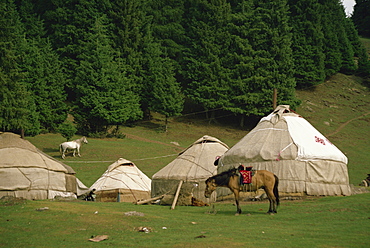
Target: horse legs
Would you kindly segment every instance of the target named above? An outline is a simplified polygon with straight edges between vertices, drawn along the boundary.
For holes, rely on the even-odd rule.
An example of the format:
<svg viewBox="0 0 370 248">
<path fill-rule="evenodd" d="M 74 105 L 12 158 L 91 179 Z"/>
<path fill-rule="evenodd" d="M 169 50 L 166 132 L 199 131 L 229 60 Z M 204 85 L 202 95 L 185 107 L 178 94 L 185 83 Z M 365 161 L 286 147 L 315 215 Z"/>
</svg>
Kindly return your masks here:
<svg viewBox="0 0 370 248">
<path fill-rule="evenodd" d="M 237 189 L 233 189 L 234 197 L 235 195 L 235 200 L 237 208 L 237 211 L 235 215 L 239 215 L 243 212 L 242 211 L 239 204 L 239 190 Z"/>
<path fill-rule="evenodd" d="M 270 214 L 272 214 L 277 213 L 277 209 L 276 208 L 277 204 L 275 195 L 273 193 L 272 189 L 265 189 L 265 191 L 268 197 L 269 201 L 270 204 L 269 209 L 267 213 Z"/>
<path fill-rule="evenodd" d="M 65 153 L 66 149 L 62 149 L 62 159 L 65 159 Z"/>
<path fill-rule="evenodd" d="M 76 149 L 79 157 L 81 157 L 80 152 L 80 150 L 78 146 L 77 149 Z"/>
</svg>

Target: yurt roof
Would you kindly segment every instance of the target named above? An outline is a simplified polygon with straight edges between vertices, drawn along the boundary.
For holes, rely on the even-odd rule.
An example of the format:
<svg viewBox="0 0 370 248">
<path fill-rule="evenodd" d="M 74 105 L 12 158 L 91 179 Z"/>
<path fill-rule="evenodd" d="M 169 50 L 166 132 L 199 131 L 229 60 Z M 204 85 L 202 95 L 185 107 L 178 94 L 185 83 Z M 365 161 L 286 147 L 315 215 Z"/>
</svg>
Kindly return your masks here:
<svg viewBox="0 0 370 248">
<path fill-rule="evenodd" d="M 102 175 L 89 189 L 94 189 L 97 191 L 109 190 L 118 189 L 127 189 L 143 191 L 151 191 L 151 179 L 147 176 L 132 162 L 123 158 L 119 158 L 116 162 L 112 163 Z"/>
<path fill-rule="evenodd" d="M 329 160 L 347 163 L 347 157 L 333 144 L 306 120 L 290 109 L 288 105 L 280 105 L 269 115 L 261 119 L 257 126 L 237 143 L 220 158 L 221 164 L 232 164 L 236 166 L 240 163 L 244 163 L 261 161 L 292 160 L 308 161 L 313 160 Z"/>
<path fill-rule="evenodd" d="M 24 139 L 20 138 L 20 136 L 16 134 L 7 132 L 2 132 L 4 133 L 0 133 L 0 168 L 18 167 L 33 168 L 31 167 L 50 169 L 48 170 L 59 171 L 64 172 L 68 174 L 75 174 L 75 171 L 69 166 L 59 161 L 44 153 L 38 149 L 32 144 L 28 141 Z"/>
<path fill-rule="evenodd" d="M 216 138 L 211 136 L 205 135 L 204 136 L 200 138 L 185 149 L 181 152 L 178 154 L 180 155 L 184 153 L 192 147 L 197 144 L 208 143 L 215 143 L 219 144 L 223 146 L 227 149 L 229 149 L 228 145 Z"/>
<path fill-rule="evenodd" d="M 217 167 L 213 165 L 216 156 L 221 156 L 227 151 L 229 147 L 218 139 L 207 135 L 205 135 L 196 141 L 191 145 L 183 151 L 179 153 L 179 156 L 159 171 L 153 175 L 153 179 L 165 179 L 182 180 L 189 181 L 199 179 L 205 179 L 213 175 L 217 172 Z"/>
</svg>

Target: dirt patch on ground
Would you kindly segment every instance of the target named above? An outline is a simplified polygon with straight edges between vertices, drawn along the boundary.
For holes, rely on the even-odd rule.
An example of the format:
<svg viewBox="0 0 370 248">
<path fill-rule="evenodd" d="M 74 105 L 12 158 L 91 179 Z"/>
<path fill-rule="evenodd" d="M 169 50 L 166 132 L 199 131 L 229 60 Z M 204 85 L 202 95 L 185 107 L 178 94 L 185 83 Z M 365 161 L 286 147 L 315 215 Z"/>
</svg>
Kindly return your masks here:
<svg viewBox="0 0 370 248">
<path fill-rule="evenodd" d="M 19 198 L 11 196 L 3 196 L 0 200 L 0 206 L 11 206 L 25 204 L 27 200 L 23 198 Z"/>
</svg>

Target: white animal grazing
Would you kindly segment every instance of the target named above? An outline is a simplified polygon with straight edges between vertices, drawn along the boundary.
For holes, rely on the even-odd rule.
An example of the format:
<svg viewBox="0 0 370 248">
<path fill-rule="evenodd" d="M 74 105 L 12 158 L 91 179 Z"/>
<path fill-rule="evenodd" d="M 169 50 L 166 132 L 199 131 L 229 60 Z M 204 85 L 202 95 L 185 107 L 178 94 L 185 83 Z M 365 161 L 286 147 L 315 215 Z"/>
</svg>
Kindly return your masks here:
<svg viewBox="0 0 370 248">
<path fill-rule="evenodd" d="M 60 149 L 60 151 L 62 154 L 62 159 L 66 158 L 65 157 L 65 153 L 67 150 L 68 149 L 73 150 L 73 155 L 75 158 L 75 153 L 77 149 L 78 156 L 81 157 L 80 152 L 80 148 L 84 143 L 87 144 L 88 142 L 85 136 L 84 136 L 79 139 L 73 140 L 75 141 L 64 142 L 59 145 Z"/>
</svg>

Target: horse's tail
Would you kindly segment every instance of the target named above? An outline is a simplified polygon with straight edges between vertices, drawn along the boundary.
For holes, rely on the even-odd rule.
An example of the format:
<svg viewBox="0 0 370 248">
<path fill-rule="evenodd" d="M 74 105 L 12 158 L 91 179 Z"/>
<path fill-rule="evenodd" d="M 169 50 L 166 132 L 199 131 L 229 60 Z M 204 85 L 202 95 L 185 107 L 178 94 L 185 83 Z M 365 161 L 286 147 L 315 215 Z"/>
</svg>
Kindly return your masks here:
<svg viewBox="0 0 370 248">
<path fill-rule="evenodd" d="M 275 196 L 277 205 L 279 205 L 280 202 L 279 197 L 279 193 L 278 189 L 279 179 L 276 175 L 274 175 L 275 179 L 275 182 L 273 190 L 274 196 Z"/>
<path fill-rule="evenodd" d="M 59 148 L 60 153 L 62 153 L 62 143 L 61 145 L 60 143 Z"/>
</svg>

